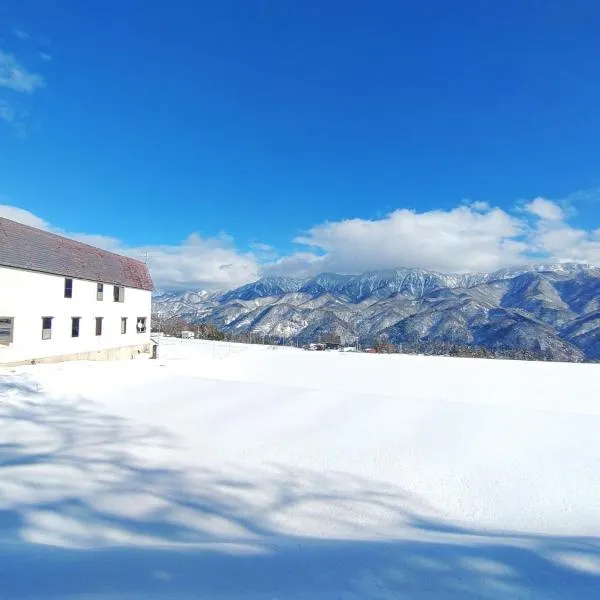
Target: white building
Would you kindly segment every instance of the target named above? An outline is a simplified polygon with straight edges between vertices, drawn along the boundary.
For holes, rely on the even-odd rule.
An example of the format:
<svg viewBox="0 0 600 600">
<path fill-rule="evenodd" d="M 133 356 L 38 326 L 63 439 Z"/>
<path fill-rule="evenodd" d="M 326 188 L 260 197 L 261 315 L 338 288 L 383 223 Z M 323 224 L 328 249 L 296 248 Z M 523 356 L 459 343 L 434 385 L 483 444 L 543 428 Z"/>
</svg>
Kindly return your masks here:
<svg viewBox="0 0 600 600">
<path fill-rule="evenodd" d="M 0 217 L 0 365 L 61 360 L 124 358 L 151 351 L 150 324 L 152 280 L 144 263 Z"/>
</svg>

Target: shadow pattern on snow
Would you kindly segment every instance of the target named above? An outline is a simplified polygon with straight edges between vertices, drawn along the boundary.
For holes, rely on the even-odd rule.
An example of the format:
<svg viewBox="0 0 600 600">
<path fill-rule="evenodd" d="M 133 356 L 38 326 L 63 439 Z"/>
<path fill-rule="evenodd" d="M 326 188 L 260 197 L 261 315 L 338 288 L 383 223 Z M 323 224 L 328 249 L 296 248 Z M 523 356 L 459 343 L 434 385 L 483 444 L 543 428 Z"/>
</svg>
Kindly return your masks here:
<svg viewBox="0 0 600 600">
<path fill-rule="evenodd" d="M 220 473 L 206 469 L 171 467 L 163 458 L 178 449 L 175 440 L 165 432 L 102 413 L 99 407 L 84 399 L 49 398 L 25 377 L 0 378 L 0 597 L 9 599 L 62 598 L 87 600 L 224 598 L 297 599 L 401 599 L 598 598 L 600 591 L 600 539 L 526 535 L 513 532 L 478 531 L 445 522 L 419 500 L 396 488 L 338 473 L 322 474 L 273 466 L 255 473 L 239 472 Z"/>
</svg>

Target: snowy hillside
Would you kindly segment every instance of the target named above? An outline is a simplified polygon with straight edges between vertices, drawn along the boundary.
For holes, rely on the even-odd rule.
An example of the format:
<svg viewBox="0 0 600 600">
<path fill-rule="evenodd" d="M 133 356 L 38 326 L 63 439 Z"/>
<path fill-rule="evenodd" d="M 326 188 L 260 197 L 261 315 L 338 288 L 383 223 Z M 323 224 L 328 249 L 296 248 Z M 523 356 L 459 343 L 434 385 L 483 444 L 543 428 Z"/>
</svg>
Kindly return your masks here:
<svg viewBox="0 0 600 600">
<path fill-rule="evenodd" d="M 163 340 L 159 360 L 43 365 L 0 371 L 0 519 L 0 587 L 6 600 L 196 600 L 269 600 L 524 599 L 596 599 L 600 588 L 600 379 L 597 366 L 323 352 L 195 341 Z"/>
<path fill-rule="evenodd" d="M 212 323 L 225 332 L 236 334 L 255 333 L 287 339 L 301 343 L 316 341 L 324 334 L 337 333 L 346 344 L 357 340 L 369 344 L 381 337 L 397 344 L 412 342 L 445 342 L 463 345 L 479 345 L 491 348 L 517 348 L 529 350 L 543 356 L 560 360 L 600 359 L 600 329 L 589 316 L 600 309 L 600 268 L 578 264 L 545 264 L 506 269 L 492 273 L 444 274 L 415 269 L 398 269 L 368 272 L 358 276 L 322 274 L 311 279 L 265 278 L 226 293 L 189 292 L 160 294 L 154 298 L 155 311 L 162 317 L 177 316 L 191 323 Z"/>
</svg>

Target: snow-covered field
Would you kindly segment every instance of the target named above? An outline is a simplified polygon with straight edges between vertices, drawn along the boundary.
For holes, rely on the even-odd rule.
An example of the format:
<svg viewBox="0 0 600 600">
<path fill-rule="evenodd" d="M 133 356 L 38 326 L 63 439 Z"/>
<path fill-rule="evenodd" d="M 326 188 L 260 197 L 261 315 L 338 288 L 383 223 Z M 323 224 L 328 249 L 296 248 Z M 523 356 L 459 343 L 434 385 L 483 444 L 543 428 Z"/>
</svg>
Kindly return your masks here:
<svg viewBox="0 0 600 600">
<path fill-rule="evenodd" d="M 600 365 L 534 363 L 320 352 L 164 339 L 159 360 L 46 365 L 0 370 L 0 596 L 3 600 L 60 598 L 81 600 L 302 599 L 391 599 L 600 598 Z"/>
</svg>

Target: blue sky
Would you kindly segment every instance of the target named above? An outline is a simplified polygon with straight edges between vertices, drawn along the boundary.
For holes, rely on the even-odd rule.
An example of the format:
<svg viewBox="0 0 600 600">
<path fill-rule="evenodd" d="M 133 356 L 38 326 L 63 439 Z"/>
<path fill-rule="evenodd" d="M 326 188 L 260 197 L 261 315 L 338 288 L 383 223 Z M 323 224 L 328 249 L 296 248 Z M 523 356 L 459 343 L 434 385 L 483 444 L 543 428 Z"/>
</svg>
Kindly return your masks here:
<svg viewBox="0 0 600 600">
<path fill-rule="evenodd" d="M 516 2 L 442 1 L 371 2 L 354 0 L 176 2 L 43 0 L 4 0 L 0 9 L 0 200 L 6 214 L 127 252 L 152 255 L 155 275 L 162 285 L 201 287 L 234 285 L 264 273 L 306 275 L 322 269 L 351 271 L 392 266 L 418 266 L 443 270 L 493 269 L 510 263 L 541 259 L 600 261 L 596 229 L 600 227 L 600 109 L 600 5 L 593 0 Z"/>
</svg>

